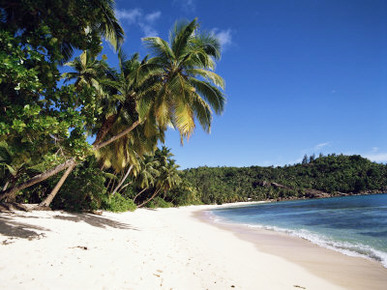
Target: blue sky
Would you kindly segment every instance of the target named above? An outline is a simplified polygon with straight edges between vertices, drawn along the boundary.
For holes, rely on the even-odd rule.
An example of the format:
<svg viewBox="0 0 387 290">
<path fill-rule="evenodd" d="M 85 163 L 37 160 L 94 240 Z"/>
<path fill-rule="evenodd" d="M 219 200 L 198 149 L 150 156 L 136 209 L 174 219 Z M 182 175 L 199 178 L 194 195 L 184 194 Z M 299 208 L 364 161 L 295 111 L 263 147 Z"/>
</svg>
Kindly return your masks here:
<svg viewBox="0 0 387 290">
<path fill-rule="evenodd" d="M 359 154 L 377 162 L 387 163 L 387 1 L 381 0 L 364 1 L 350 0 L 296 0 L 292 1 L 278 0 L 253 1 L 167 0 L 138 1 L 116 0 L 117 13 L 127 35 L 123 48 L 128 55 L 138 51 L 144 57 L 146 53 L 140 38 L 147 36 L 159 36 L 167 40 L 169 30 L 177 19 L 198 19 L 202 29 L 211 31 L 219 37 L 223 46 L 223 54 L 216 71 L 226 80 L 227 105 L 224 113 L 214 118 L 211 135 L 205 134 L 199 126 L 188 142 L 181 146 L 178 133 L 170 129 L 167 133 L 166 146 L 172 149 L 178 164 L 183 168 L 202 166 L 245 166 L 256 165 L 263 166 L 293 164 L 302 160 L 304 154 L 334 153 Z M 116 57 L 108 51 L 109 63 L 114 63 Z"/>
</svg>

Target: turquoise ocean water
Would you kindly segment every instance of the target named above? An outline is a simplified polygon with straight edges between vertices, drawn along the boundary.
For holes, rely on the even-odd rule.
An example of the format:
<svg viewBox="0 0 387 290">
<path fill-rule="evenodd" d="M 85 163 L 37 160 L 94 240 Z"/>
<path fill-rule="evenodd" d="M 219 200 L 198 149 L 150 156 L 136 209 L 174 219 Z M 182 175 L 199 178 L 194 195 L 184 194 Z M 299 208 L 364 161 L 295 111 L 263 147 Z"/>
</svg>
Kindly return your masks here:
<svg viewBox="0 0 387 290">
<path fill-rule="evenodd" d="M 348 255 L 367 257 L 381 262 L 383 266 L 387 268 L 387 194 L 354 196 L 309 200 L 288 201 L 272 203 L 257 204 L 238 207 L 216 209 L 211 211 L 212 217 L 218 222 L 228 222 L 242 224 L 251 228 L 263 228 L 282 232 L 308 240 L 320 246 L 336 250 Z"/>
</svg>

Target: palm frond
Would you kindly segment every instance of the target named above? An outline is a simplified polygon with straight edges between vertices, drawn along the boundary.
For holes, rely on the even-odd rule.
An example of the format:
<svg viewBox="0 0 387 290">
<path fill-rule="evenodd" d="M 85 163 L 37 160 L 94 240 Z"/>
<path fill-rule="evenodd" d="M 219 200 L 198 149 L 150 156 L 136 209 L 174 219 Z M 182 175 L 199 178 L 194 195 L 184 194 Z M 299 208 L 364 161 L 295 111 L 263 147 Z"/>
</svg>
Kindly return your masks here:
<svg viewBox="0 0 387 290">
<path fill-rule="evenodd" d="M 222 77 L 221 77 L 217 74 L 211 71 L 199 68 L 191 68 L 186 70 L 187 74 L 192 75 L 198 75 L 209 81 L 211 81 L 215 85 L 223 89 L 225 89 L 225 83 Z"/>
<path fill-rule="evenodd" d="M 192 37 L 194 33 L 198 26 L 197 21 L 197 19 L 194 19 L 193 21 L 188 24 L 185 23 L 187 22 L 181 23 L 176 23 L 174 27 L 174 31 L 172 35 L 171 47 L 173 52 L 174 52 L 175 57 L 178 59 L 183 55 L 189 41 Z"/>
<path fill-rule="evenodd" d="M 144 42 L 146 47 L 151 50 L 152 53 L 158 57 L 171 61 L 175 58 L 175 56 L 172 50 L 167 42 L 159 37 L 148 37 L 143 39 L 143 43 Z"/>
<path fill-rule="evenodd" d="M 192 104 L 193 110 L 197 119 L 205 132 L 210 133 L 211 126 L 212 120 L 212 112 L 210 107 L 198 94 L 194 93 L 192 95 Z"/>
<path fill-rule="evenodd" d="M 214 110 L 217 114 L 219 114 L 223 112 L 226 99 L 225 98 L 222 92 L 216 87 L 207 82 L 199 80 L 194 78 L 190 78 L 190 80 L 189 80 L 193 87 L 195 87 L 196 91 L 205 99 Z"/>
</svg>

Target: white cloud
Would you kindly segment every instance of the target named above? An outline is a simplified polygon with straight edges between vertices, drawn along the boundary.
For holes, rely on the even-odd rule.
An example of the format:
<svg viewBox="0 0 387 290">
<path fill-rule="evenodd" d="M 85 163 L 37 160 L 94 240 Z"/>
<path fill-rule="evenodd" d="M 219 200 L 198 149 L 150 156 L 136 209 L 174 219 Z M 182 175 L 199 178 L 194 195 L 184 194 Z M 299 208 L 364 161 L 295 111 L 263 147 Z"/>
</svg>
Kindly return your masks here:
<svg viewBox="0 0 387 290">
<path fill-rule="evenodd" d="M 386 163 L 387 161 L 387 153 L 373 153 L 369 154 L 367 154 L 363 156 L 370 160 L 374 162 L 382 163 Z"/>
<path fill-rule="evenodd" d="M 158 32 L 150 25 L 142 23 L 139 23 L 139 25 L 142 30 L 144 34 L 144 37 L 154 37 L 158 36 Z"/>
<path fill-rule="evenodd" d="M 317 150 L 321 150 L 321 149 L 330 145 L 330 142 L 324 142 L 326 143 L 322 143 L 317 145 L 312 149 Z"/>
<path fill-rule="evenodd" d="M 186 12 L 190 12 L 195 11 L 196 7 L 195 2 L 195 0 L 173 0 L 173 4 L 179 5 L 181 9 Z"/>
<path fill-rule="evenodd" d="M 379 152 L 379 148 L 377 147 L 373 147 L 370 153 L 364 154 L 363 156 L 370 160 L 374 162 L 383 163 L 387 163 L 387 153 L 381 152 Z"/>
<path fill-rule="evenodd" d="M 130 23 L 128 24 L 132 24 L 139 20 L 138 19 L 142 17 L 142 13 L 140 9 L 136 8 L 137 9 L 128 10 L 122 9 L 124 10 L 116 10 L 115 13 L 116 16 L 120 21 L 125 22 L 123 21 Z"/>
<path fill-rule="evenodd" d="M 147 21 L 149 23 L 153 23 L 155 21 L 160 18 L 161 14 L 161 12 L 159 11 L 158 11 L 145 15 L 145 21 Z"/>
<path fill-rule="evenodd" d="M 157 31 L 154 26 L 155 22 L 162 16 L 160 11 L 151 12 L 153 13 L 144 14 L 142 10 L 137 8 L 130 10 L 116 10 L 115 12 L 118 19 L 124 24 L 135 25 L 139 27 L 143 32 L 145 37 L 154 36 L 158 35 Z"/>
<path fill-rule="evenodd" d="M 232 44 L 232 31 L 231 29 L 223 30 L 219 30 L 218 28 L 214 28 L 211 32 L 212 32 L 212 34 L 218 38 L 220 43 L 223 49 L 224 48 Z"/>
</svg>

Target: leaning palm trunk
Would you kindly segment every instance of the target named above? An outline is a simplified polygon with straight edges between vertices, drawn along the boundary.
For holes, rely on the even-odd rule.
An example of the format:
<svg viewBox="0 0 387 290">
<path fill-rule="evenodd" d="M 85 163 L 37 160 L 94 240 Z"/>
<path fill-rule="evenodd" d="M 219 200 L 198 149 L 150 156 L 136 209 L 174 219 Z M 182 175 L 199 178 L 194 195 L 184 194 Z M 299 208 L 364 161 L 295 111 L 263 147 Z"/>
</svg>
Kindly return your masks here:
<svg viewBox="0 0 387 290">
<path fill-rule="evenodd" d="M 133 199 L 133 201 L 134 203 L 136 199 L 144 192 L 149 188 L 145 188 L 138 193 L 136 195 Z"/>
<path fill-rule="evenodd" d="M 49 170 L 34 177 L 23 183 L 8 189 L 0 196 L 0 200 L 8 199 L 9 200 L 13 200 L 16 196 L 17 192 L 24 189 L 41 182 L 49 178 L 50 177 L 55 175 L 71 166 L 72 163 L 76 161 L 72 158 L 54 168 Z"/>
<path fill-rule="evenodd" d="M 49 195 L 38 205 L 41 207 L 47 207 L 49 206 L 61 187 L 67 178 L 70 173 L 71 173 L 76 166 L 77 165 L 74 161 L 67 169 L 66 171 L 61 178 Z"/>
<path fill-rule="evenodd" d="M 130 173 L 133 167 L 133 165 L 131 165 L 128 170 L 124 177 L 123 177 L 119 183 L 113 191 L 111 195 L 115 195 L 125 181 L 128 176 Z"/>
<path fill-rule="evenodd" d="M 48 195 L 52 197 L 51 202 L 68 176 L 75 167 L 76 166 L 72 166 L 75 162 L 74 158 L 72 158 L 57 166 L 56 167 L 36 176 L 23 183 L 13 187 L 4 192 L 0 197 L 0 201 L 7 199 L 11 200 L 15 199 L 17 192 L 24 189 L 41 182 L 55 175 L 71 166 L 72 168 L 68 173 L 68 174 L 63 176 L 60 181 L 61 182 L 60 186 L 56 186 L 53 191 L 53 192 Z M 96 151 L 102 148 L 123 137 L 129 133 L 133 130 L 140 124 L 140 120 L 136 120 L 130 127 L 106 141 L 93 145 L 93 151 Z M 50 203 L 46 204 L 48 207 Z"/>
<path fill-rule="evenodd" d="M 162 189 L 160 188 L 157 190 L 156 190 L 154 194 L 148 199 L 144 201 L 144 202 L 137 206 L 139 208 L 143 207 L 143 206 L 155 198 L 160 191 Z"/>
</svg>

